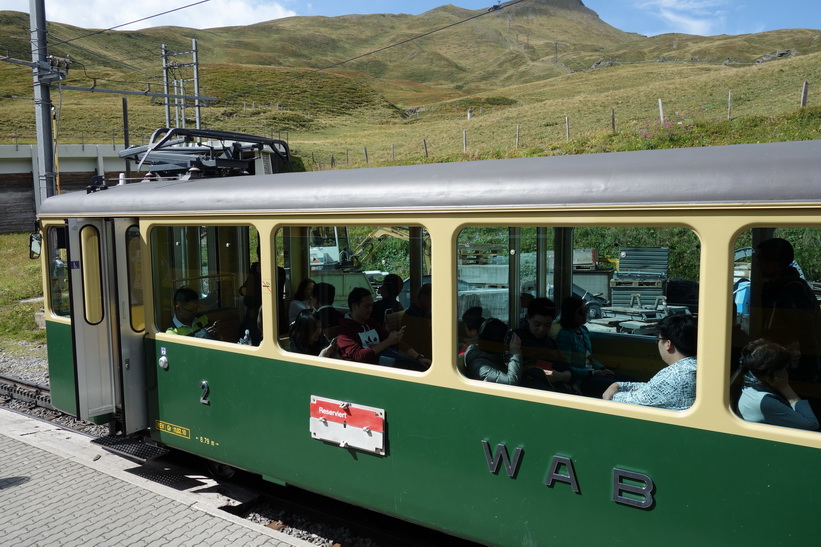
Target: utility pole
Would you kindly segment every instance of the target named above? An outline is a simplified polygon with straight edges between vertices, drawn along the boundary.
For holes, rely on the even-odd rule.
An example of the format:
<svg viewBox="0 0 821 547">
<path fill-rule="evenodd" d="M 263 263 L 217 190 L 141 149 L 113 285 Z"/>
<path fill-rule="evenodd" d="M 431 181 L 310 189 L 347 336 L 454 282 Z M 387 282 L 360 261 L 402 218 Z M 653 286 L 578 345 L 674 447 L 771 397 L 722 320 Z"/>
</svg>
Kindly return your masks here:
<svg viewBox="0 0 821 547">
<path fill-rule="evenodd" d="M 201 130 L 201 109 L 199 81 L 198 43 L 196 39 L 192 39 L 192 53 L 193 59 L 194 81 L 194 94 L 196 98 L 195 101 L 196 123 L 196 128 Z"/>
<path fill-rule="evenodd" d="M 168 52 L 166 44 L 162 44 L 162 60 L 163 72 L 164 94 L 169 95 L 168 66 Z M 170 128 L 170 103 L 167 97 L 164 104 L 165 116 L 165 127 Z"/>
<path fill-rule="evenodd" d="M 54 168 L 54 157 L 50 90 L 49 86 L 50 82 L 61 78 L 59 73 L 51 69 L 47 47 L 47 33 L 44 0 L 30 0 L 30 15 L 34 97 L 37 139 L 39 177 L 35 187 L 35 202 L 37 212 L 42 200 L 57 193 L 56 184 L 56 174 Z"/>
</svg>

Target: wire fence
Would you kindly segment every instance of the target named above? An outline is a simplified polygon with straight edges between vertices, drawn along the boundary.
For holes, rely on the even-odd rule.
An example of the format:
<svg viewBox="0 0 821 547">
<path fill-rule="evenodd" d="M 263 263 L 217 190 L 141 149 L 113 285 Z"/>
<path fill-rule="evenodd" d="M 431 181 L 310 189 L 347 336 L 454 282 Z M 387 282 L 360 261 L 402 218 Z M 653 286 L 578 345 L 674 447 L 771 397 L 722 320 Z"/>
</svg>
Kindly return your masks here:
<svg viewBox="0 0 821 547">
<path fill-rule="evenodd" d="M 712 108 L 709 113 L 693 110 L 667 110 L 664 99 L 658 98 L 658 110 L 646 108 L 647 115 L 643 121 L 637 121 L 634 117 L 621 119 L 615 107 L 596 115 L 586 112 L 582 115 L 547 118 L 536 122 L 510 123 L 482 122 L 483 107 L 467 108 L 459 115 L 463 123 L 454 118 L 448 121 L 449 131 L 438 125 L 431 129 L 409 126 L 403 127 L 393 143 L 388 136 L 381 142 L 331 146 L 317 144 L 310 132 L 278 129 L 268 125 L 241 124 L 231 127 L 221 126 L 204 128 L 250 134 L 282 140 L 289 144 L 308 169 L 321 170 L 400 162 L 431 161 L 460 155 L 477 156 L 497 154 L 528 148 L 549 146 L 591 133 L 609 132 L 616 134 L 630 130 L 636 132 L 638 138 L 649 139 L 665 132 L 670 133 L 687 131 L 690 123 L 708 119 L 712 121 L 733 120 L 733 91 L 728 91 L 725 114 L 720 108 Z M 126 141 L 131 146 L 143 146 L 149 144 L 152 132 L 141 129 L 129 131 L 127 141 L 121 129 L 62 133 L 58 142 L 85 145 L 111 145 L 113 149 L 121 149 Z M 784 109 L 803 108 L 809 104 L 809 82 L 805 81 L 801 84 L 799 101 L 785 99 Z M 36 135 L 32 132 L 7 135 L 6 141 L 18 146 L 36 143 Z M 409 117 L 430 115 L 433 110 L 421 108 L 407 111 Z M 281 109 L 281 105 L 249 103 L 250 109 L 263 108 Z M 411 132 L 417 137 L 408 137 Z M 471 126 L 478 121 L 481 125 Z M 462 129 L 453 129 L 461 125 Z"/>
</svg>

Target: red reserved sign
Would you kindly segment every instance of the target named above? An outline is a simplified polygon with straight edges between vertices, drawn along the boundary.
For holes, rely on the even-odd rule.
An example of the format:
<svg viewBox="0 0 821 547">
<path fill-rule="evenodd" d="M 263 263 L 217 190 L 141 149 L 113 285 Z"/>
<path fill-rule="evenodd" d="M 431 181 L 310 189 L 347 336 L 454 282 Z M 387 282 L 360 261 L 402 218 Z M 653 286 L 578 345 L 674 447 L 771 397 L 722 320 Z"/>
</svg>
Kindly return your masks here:
<svg viewBox="0 0 821 547">
<path fill-rule="evenodd" d="M 376 433 L 384 433 L 384 414 L 383 410 L 333 400 L 313 398 L 310 405 L 310 417 L 316 419 L 323 419 L 334 423 L 343 424 L 347 427 L 353 427 L 361 429 L 367 428 Z"/>
</svg>

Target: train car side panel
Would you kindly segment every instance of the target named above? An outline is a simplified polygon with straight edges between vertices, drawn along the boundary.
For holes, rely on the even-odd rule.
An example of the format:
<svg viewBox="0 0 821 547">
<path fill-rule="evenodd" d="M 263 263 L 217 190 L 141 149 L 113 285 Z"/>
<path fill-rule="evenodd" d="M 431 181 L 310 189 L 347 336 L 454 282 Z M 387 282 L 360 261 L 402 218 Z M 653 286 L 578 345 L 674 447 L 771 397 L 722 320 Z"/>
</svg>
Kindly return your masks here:
<svg viewBox="0 0 821 547">
<path fill-rule="evenodd" d="M 49 380 L 53 407 L 73 416 L 77 416 L 78 408 L 76 394 L 77 388 L 73 357 L 74 353 L 71 328 L 70 324 L 54 321 L 46 321 L 47 346 L 49 366 Z"/>
<path fill-rule="evenodd" d="M 490 544 L 511 545 L 569 541 L 601 543 L 603 539 L 628 541 L 638 529 L 648 536 L 683 546 L 703 538 L 707 529 L 716 543 L 731 543 L 742 528 L 747 535 L 763 520 L 811 522 L 812 508 L 778 502 L 784 499 L 811 499 L 821 483 L 795 470 L 814 468 L 815 450 L 648 421 L 640 422 L 623 417 L 479 393 L 435 387 L 407 381 L 264 358 L 156 340 L 155 354 L 168 357 L 168 370 L 156 366 L 156 394 L 151 396 L 155 439 L 169 445 L 295 485 Z M 382 456 L 312 439 L 309 429 L 311 395 L 385 409 L 386 454 Z M 763 542 L 783 539 L 781 529 L 767 528 L 753 534 Z M 807 540 L 807 527 L 792 529 L 797 538 Z"/>
</svg>

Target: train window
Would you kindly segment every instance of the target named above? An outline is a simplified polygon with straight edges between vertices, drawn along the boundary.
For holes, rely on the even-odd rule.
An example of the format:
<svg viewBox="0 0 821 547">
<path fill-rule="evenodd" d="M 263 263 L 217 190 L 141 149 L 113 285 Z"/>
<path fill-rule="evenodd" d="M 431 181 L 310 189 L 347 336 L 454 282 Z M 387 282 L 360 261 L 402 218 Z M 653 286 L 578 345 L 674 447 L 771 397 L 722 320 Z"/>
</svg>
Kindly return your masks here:
<svg viewBox="0 0 821 547">
<path fill-rule="evenodd" d="M 689 229 L 666 227 L 466 227 L 457 238 L 458 360 L 462 372 L 474 379 L 584 395 L 678 410 L 691 406 L 695 395 L 695 319 L 698 309 L 699 238 Z M 688 336 L 679 343 L 679 359 L 689 358 L 675 368 L 688 368 L 681 376 L 686 397 L 675 393 L 665 399 L 650 391 L 661 381 L 649 382 L 664 367 L 673 363 L 661 350 L 668 342 L 659 339 L 659 329 L 666 331 L 668 323 L 685 324 Z"/>
<path fill-rule="evenodd" d="M 258 260 L 258 234 L 254 228 L 247 226 L 170 226 L 153 228 L 150 233 L 151 264 L 154 290 L 155 325 L 159 331 L 236 343 L 244 338 L 246 329 L 254 343 L 259 343 L 260 339 L 257 323 L 261 285 Z"/>
<path fill-rule="evenodd" d="M 821 264 L 817 251 L 821 242 L 821 228 L 755 228 L 742 233 L 736 242 L 733 277 L 733 327 L 731 361 L 732 380 L 730 385 L 732 405 L 743 419 L 760 423 L 813 430 L 819 427 L 818 416 L 821 409 L 821 318 L 818 299 L 821 289 Z"/>
<path fill-rule="evenodd" d="M 48 294 L 51 311 L 56 315 L 64 317 L 70 317 L 70 305 L 69 294 L 68 273 L 67 228 L 62 227 L 49 227 L 47 234 L 47 245 L 49 290 Z"/>
<path fill-rule="evenodd" d="M 316 355 L 335 339 L 336 343 L 321 355 L 423 371 L 430 362 L 432 342 L 431 337 L 430 246 L 428 233 L 422 227 L 394 226 L 291 226 L 279 229 L 274 239 L 277 271 L 281 274 L 280 330 L 282 347 L 289 351 Z M 398 337 L 392 331 L 402 332 L 401 343 L 389 346 L 388 339 Z"/>
<path fill-rule="evenodd" d="M 99 324 L 103 318 L 103 299 L 101 264 L 100 234 L 95 226 L 84 226 L 80 232 L 80 237 L 82 276 L 85 319 L 89 324 Z"/>
<path fill-rule="evenodd" d="M 145 317 L 143 297 L 142 276 L 142 262 L 140 246 L 140 234 L 138 226 L 131 226 L 127 230 L 125 235 L 127 258 L 128 291 L 131 326 L 134 331 L 139 332 L 143 331 L 145 327 Z"/>
</svg>

